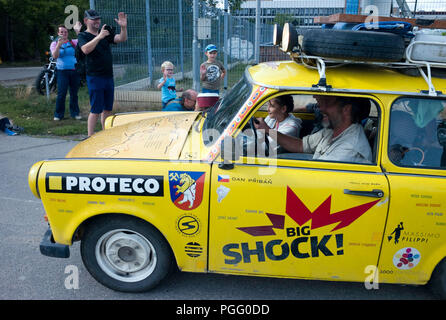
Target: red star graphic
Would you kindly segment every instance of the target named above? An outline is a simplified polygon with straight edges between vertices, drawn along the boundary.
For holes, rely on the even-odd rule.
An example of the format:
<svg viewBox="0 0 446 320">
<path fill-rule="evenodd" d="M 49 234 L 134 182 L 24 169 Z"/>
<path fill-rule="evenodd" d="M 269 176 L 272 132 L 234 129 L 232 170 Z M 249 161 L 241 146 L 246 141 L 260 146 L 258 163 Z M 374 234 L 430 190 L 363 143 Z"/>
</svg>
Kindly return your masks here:
<svg viewBox="0 0 446 320">
<path fill-rule="evenodd" d="M 300 226 L 312 219 L 311 228 L 312 230 L 339 222 L 335 228 L 330 231 L 334 231 L 348 226 L 356 220 L 377 203 L 380 199 L 354 207 L 334 213 L 331 213 L 331 195 L 312 213 L 291 189 L 290 187 L 287 187 L 287 191 L 286 214 Z"/>
<path fill-rule="evenodd" d="M 334 213 L 331 213 L 331 195 L 319 205 L 317 209 L 311 212 L 295 193 L 294 193 L 288 185 L 287 190 L 286 214 L 301 227 L 311 219 L 311 230 L 337 223 L 339 223 L 330 231 L 334 231 L 348 226 L 355 221 L 377 203 L 381 200 L 380 199 L 354 207 Z M 238 229 L 253 236 L 262 236 L 275 235 L 275 231 L 272 229 L 284 229 L 284 224 L 285 216 L 268 213 L 266 213 L 273 225 L 249 227 L 239 227 Z"/>
</svg>

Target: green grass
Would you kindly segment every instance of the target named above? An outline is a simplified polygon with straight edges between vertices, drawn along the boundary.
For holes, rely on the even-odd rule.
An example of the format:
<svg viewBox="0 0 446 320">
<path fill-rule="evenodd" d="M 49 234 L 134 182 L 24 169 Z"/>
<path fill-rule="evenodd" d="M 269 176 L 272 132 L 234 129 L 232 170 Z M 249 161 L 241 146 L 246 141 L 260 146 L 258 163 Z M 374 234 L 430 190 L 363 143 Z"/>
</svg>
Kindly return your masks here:
<svg viewBox="0 0 446 320">
<path fill-rule="evenodd" d="M 6 88 L 0 86 L 0 113 L 8 117 L 14 124 L 24 128 L 24 134 L 46 136 L 62 136 L 83 135 L 87 135 L 87 118 L 89 111 L 88 93 L 86 88 L 84 87 L 79 90 L 79 105 L 83 119 L 81 120 L 74 120 L 69 117 L 69 97 L 67 94 L 66 109 L 65 114 L 66 118 L 60 121 L 53 121 L 56 99 L 56 94 L 51 94 L 49 100 L 44 96 L 37 94 L 33 88 L 29 87 Z M 98 131 L 100 128 L 100 124 L 98 124 Z"/>
<path fill-rule="evenodd" d="M 82 120 L 75 120 L 70 118 L 69 107 L 69 95 L 67 93 L 65 113 L 65 119 L 58 121 L 53 120 L 56 101 L 56 94 L 52 93 L 49 100 L 44 96 L 38 94 L 34 88 L 30 87 L 4 87 L 0 86 L 0 114 L 7 116 L 15 125 L 24 128 L 24 134 L 39 136 L 49 136 L 68 137 L 74 139 L 81 139 L 87 136 L 87 120 L 90 109 L 88 91 L 86 86 L 80 88 L 78 95 Z M 147 105 L 151 103 L 130 103 L 123 101 L 116 101 L 113 109 L 113 113 L 124 112 L 144 111 L 148 109 Z M 228 71 L 228 88 L 231 88 L 241 77 L 246 67 L 243 63 Z M 185 90 L 192 87 L 192 79 L 185 79 L 177 82 L 177 88 L 183 87 Z M 99 120 L 96 126 L 96 132 L 102 130 Z"/>
</svg>

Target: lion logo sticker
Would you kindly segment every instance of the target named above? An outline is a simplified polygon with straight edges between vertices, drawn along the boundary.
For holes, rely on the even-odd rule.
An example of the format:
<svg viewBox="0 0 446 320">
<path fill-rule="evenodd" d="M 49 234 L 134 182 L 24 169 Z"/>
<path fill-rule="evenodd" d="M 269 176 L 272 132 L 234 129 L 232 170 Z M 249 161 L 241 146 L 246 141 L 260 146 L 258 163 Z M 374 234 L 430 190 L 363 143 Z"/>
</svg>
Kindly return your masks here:
<svg viewBox="0 0 446 320">
<path fill-rule="evenodd" d="M 169 184 L 171 199 L 175 206 L 183 210 L 192 210 L 196 208 L 201 204 L 203 197 L 204 186 L 205 176 L 205 172 L 174 171 L 169 171 Z"/>
</svg>

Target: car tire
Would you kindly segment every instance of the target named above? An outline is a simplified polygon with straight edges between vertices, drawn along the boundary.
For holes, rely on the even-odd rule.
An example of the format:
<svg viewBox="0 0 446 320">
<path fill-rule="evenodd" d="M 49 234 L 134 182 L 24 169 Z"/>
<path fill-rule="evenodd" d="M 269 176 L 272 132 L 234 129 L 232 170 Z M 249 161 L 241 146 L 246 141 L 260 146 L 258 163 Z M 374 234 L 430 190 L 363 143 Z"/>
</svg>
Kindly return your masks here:
<svg viewBox="0 0 446 320">
<path fill-rule="evenodd" d="M 429 282 L 428 285 L 432 292 L 437 296 L 442 299 L 446 299 L 446 258 L 445 258 L 437 265 L 432 274 Z"/>
<path fill-rule="evenodd" d="M 317 29 L 313 29 L 303 32 L 302 50 L 305 54 L 310 55 L 332 58 L 389 62 L 401 61 L 404 57 L 405 49 L 404 39 L 396 34 L 381 32 L 342 30 Z"/>
<path fill-rule="evenodd" d="M 143 292 L 152 289 L 168 275 L 173 266 L 173 256 L 170 246 L 158 230 L 145 221 L 134 217 L 116 215 L 100 217 L 87 225 L 81 241 L 81 255 L 85 266 L 91 275 L 100 283 L 113 290 L 125 292 Z"/>
</svg>

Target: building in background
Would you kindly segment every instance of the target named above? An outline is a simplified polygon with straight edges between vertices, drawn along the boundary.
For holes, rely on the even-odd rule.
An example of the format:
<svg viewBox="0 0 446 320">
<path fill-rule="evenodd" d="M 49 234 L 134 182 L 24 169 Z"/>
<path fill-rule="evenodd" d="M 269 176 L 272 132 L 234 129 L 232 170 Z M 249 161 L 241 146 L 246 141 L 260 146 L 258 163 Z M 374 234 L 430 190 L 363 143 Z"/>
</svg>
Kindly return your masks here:
<svg viewBox="0 0 446 320">
<path fill-rule="evenodd" d="M 261 11 L 260 15 L 262 24 L 273 24 L 281 21 L 277 17 L 281 16 L 286 18 L 295 25 L 304 26 L 315 26 L 313 18 L 316 16 L 327 16 L 338 13 L 369 15 L 372 6 L 376 8 L 379 16 L 411 17 L 431 19 L 446 19 L 446 6 L 444 1 L 440 0 L 261 0 Z M 240 9 L 231 14 L 244 19 L 255 19 L 256 11 L 256 0 L 246 0 L 242 4 Z"/>
<path fill-rule="evenodd" d="M 227 14 L 220 8 L 210 8 L 205 1 L 179 0 L 90 0 L 90 6 L 95 7 L 102 17 L 102 22 L 118 28 L 114 20 L 118 12 L 123 11 L 128 14 L 128 41 L 119 46 L 113 46 L 116 93 L 129 95 L 124 99 L 138 102 L 145 98 L 144 94 L 154 91 L 156 81 L 161 77 L 160 66 L 163 61 L 168 60 L 175 64 L 176 79 L 184 78 L 187 86 L 193 74 L 193 3 L 197 5 L 198 52 L 195 57 L 202 62 L 206 58 L 202 49 L 212 42 L 219 48 L 219 60 L 227 59 L 227 69 L 235 68 L 239 64 L 249 64 L 254 58 L 255 35 L 257 28 L 255 24 L 256 8 L 256 0 L 245 0 L 239 10 L 232 11 Z M 383 15 L 401 17 L 401 9 L 405 3 L 412 12 L 417 11 L 416 18 L 436 19 L 446 17 L 446 0 L 261 0 L 260 43 L 260 61 L 267 61 L 288 59 L 289 57 L 271 46 L 274 23 L 292 22 L 295 26 L 308 27 L 319 27 L 314 22 L 314 17 L 343 13 L 362 14 L 368 5 L 375 5 Z M 129 91 L 139 91 L 138 95 Z M 151 100 L 161 101 L 158 97 Z"/>
<path fill-rule="evenodd" d="M 416 14 L 416 18 L 423 19 L 435 20 L 438 19 L 442 20 L 446 20 L 446 11 L 427 11 L 421 10 L 414 13 Z"/>
<path fill-rule="evenodd" d="M 313 18 L 316 16 L 327 16 L 338 13 L 344 13 L 346 0 L 324 0 L 320 1 L 308 0 L 261 0 L 261 11 L 260 15 L 261 23 L 269 25 L 279 22 L 278 19 L 283 19 L 283 18 L 297 26 L 315 26 Z M 233 16 L 254 21 L 256 14 L 256 0 L 246 0 L 242 4 L 240 9 L 232 13 Z"/>
</svg>

